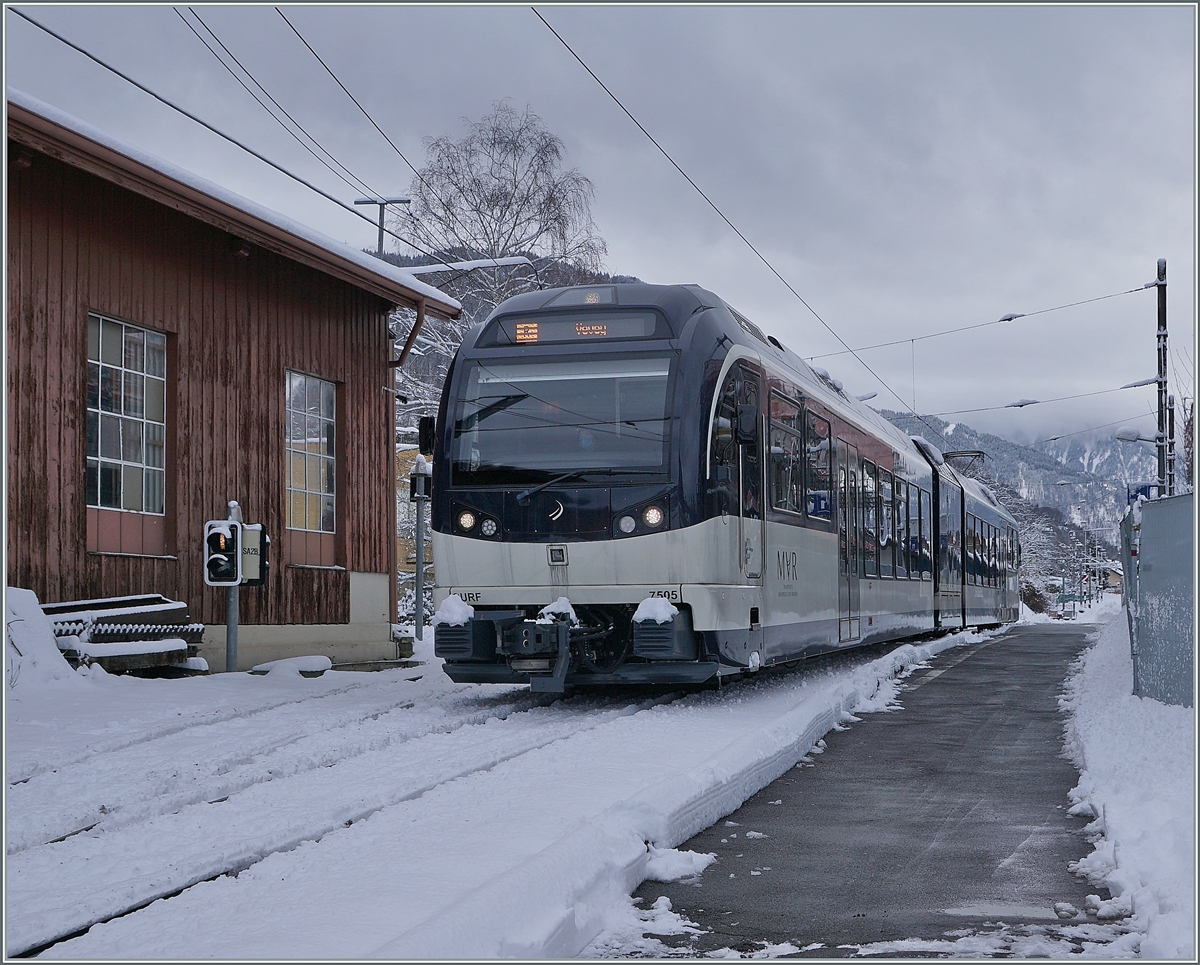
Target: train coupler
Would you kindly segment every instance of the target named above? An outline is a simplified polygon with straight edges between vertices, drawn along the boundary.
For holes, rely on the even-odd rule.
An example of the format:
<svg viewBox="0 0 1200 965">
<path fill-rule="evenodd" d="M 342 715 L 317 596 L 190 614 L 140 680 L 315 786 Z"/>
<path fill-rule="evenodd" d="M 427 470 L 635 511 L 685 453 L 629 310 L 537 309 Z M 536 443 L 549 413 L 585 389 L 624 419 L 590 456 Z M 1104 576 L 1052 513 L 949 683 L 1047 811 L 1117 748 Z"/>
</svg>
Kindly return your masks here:
<svg viewBox="0 0 1200 965">
<path fill-rule="evenodd" d="M 530 674 L 530 691 L 536 693 L 564 694 L 566 689 L 566 678 L 571 660 L 570 645 L 570 630 L 569 621 L 557 619 L 552 626 L 527 622 L 521 628 L 522 639 L 535 647 L 544 641 L 547 630 L 553 629 L 556 633 L 557 653 L 552 674 L 547 675 L 541 674 Z"/>
</svg>

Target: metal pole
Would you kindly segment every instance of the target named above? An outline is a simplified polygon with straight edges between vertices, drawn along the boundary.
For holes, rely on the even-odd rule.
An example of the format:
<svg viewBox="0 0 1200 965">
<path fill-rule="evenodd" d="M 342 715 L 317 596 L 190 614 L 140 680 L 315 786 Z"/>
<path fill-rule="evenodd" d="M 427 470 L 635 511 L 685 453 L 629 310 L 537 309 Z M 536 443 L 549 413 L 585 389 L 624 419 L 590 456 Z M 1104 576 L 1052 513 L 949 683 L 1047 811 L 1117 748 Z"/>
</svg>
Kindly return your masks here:
<svg viewBox="0 0 1200 965">
<path fill-rule="evenodd" d="M 237 586 L 227 587 L 227 634 L 226 657 L 226 671 L 231 673 L 237 671 L 238 613 L 240 588 Z"/>
<path fill-rule="evenodd" d="M 1158 496 L 1163 496 L 1166 490 L 1167 474 L 1167 443 L 1166 420 L 1167 398 L 1167 331 L 1166 308 L 1166 259 L 1159 259 L 1157 266 L 1157 278 L 1156 282 L 1158 302 L 1157 347 L 1157 375 L 1158 419 L 1156 444 L 1158 452 Z"/>
<path fill-rule="evenodd" d="M 415 501 L 416 514 L 415 547 L 416 566 L 415 571 L 415 635 L 418 640 L 423 638 L 424 618 L 423 614 L 424 568 L 423 550 L 424 546 L 424 508 L 427 500 L 419 497 Z"/>
<path fill-rule="evenodd" d="M 1167 495 L 1175 495 L 1175 401 L 1173 394 L 1168 396 L 1167 422 Z"/>
<path fill-rule="evenodd" d="M 384 227 L 386 203 L 379 203 L 378 246 L 378 257 L 383 258 L 384 232 Z"/>
<path fill-rule="evenodd" d="M 237 672 L 238 666 L 237 650 L 238 636 L 239 601 L 240 586 L 232 586 L 227 589 L 227 633 L 226 656 L 226 671 L 231 673 Z M 242 514 L 239 504 L 235 501 L 229 501 L 228 506 L 227 519 L 242 522 Z M 238 545 L 239 553 L 242 547 Z"/>
</svg>

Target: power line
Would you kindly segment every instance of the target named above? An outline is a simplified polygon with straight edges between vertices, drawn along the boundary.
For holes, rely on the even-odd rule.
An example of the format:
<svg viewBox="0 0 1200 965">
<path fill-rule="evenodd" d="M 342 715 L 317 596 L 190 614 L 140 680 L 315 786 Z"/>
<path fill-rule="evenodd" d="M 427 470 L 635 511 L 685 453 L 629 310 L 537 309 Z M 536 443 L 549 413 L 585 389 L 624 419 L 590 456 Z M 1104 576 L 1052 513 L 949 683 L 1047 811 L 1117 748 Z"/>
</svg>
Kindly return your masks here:
<svg viewBox="0 0 1200 965">
<path fill-rule="evenodd" d="M 318 143 L 278 102 L 225 45 L 215 33 L 191 7 L 187 9 L 225 53 L 272 103 L 317 149 L 316 151 L 266 105 L 262 99 L 225 61 L 176 6 L 174 12 L 229 73 L 280 126 L 317 160 L 351 189 L 378 196 L 378 192 L 359 179 Z M 333 167 L 321 154 L 333 161 L 345 174 Z"/>
<path fill-rule="evenodd" d="M 420 181 L 438 201 L 454 221 L 458 221 L 457 216 L 431 185 L 357 99 L 325 61 L 279 8 L 275 6 L 275 10 L 301 42 L 317 60 L 329 75 L 355 105 L 364 116 Z M 469 243 L 455 230 L 456 238 L 460 244 L 469 249 Z M 459 221 L 459 226 L 466 229 Z"/>
<path fill-rule="evenodd" d="M 896 392 L 884 381 L 812 307 L 792 285 L 682 168 L 558 32 L 548 22 L 535 7 L 530 7 L 532 11 L 584 69 L 675 169 L 758 258 L 767 268 L 837 340 L 886 390 L 932 431 L 937 432 Z"/>
<path fill-rule="evenodd" d="M 1072 436 L 1130 422 L 1134 420 L 1153 415 L 1155 413 L 1143 413 L 1105 424 L 1064 433 L 1044 439 L 1036 441 L 1034 445 L 1055 441 Z"/>
<path fill-rule="evenodd" d="M 1045 400 L 1025 400 L 1015 403 L 1010 403 L 1003 405 L 935 413 L 932 415 L 939 416 L 965 414 L 978 412 L 995 411 L 1006 408 L 1023 408 L 1027 406 L 1089 397 L 1123 390 L 1134 386 L 1129 385 L 1105 390 L 1101 390 Z"/>
<path fill-rule="evenodd" d="M 920 341 L 1009 322 L 1021 318 L 1028 318 L 1073 307 L 1144 290 L 1143 285 L 1136 288 L 1093 298 L 1085 299 L 1062 305 L 1027 313 L 1015 313 L 1006 315 L 993 321 L 978 323 L 933 333 L 860 347 L 856 351 L 864 351 Z M 810 361 L 847 354 L 846 350 L 806 357 Z"/>
<path fill-rule="evenodd" d="M 174 103 L 88 51 L 14 7 L 11 11 L 56 39 L 170 108 L 181 114 L 293 180 L 342 208 L 354 216 L 377 228 L 377 222 L 339 199 L 275 162 L 182 107 Z M 383 228 L 386 233 L 440 264 L 450 267 L 436 255 L 389 229 Z M 442 283 L 446 284 L 468 271 L 459 272 Z"/>
</svg>

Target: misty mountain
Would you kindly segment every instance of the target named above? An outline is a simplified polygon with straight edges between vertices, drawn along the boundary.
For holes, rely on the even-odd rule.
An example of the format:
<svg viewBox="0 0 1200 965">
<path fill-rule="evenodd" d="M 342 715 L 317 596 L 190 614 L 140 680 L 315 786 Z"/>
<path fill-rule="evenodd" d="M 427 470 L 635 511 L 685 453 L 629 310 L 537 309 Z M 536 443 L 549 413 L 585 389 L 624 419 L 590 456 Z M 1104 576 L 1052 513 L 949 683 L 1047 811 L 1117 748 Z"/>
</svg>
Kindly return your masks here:
<svg viewBox="0 0 1200 965">
<path fill-rule="evenodd" d="M 1147 444 L 1121 442 L 1111 435 L 1037 443 L 1032 447 L 1050 455 L 1065 467 L 1072 467 L 1099 477 L 1132 484 L 1141 481 L 1148 481 L 1157 477 L 1157 459 L 1155 447 Z M 1148 436 L 1153 430 L 1143 430 Z"/>
<path fill-rule="evenodd" d="M 948 423 L 936 417 L 880 410 L 880 414 L 909 435 L 922 435 L 945 452 L 982 449 L 985 459 L 958 457 L 951 460 L 956 470 L 988 483 L 1004 507 L 1017 519 L 1022 545 L 1021 596 L 1026 604 L 1040 610 L 1053 595 L 1046 588 L 1063 580 L 1071 587 L 1077 584 L 1082 559 L 1092 554 L 1103 560 L 1117 560 L 1118 526 L 1127 504 L 1126 482 L 1147 479 L 1157 471 L 1153 448 L 1119 442 L 1114 438 L 1080 442 L 1045 443 L 1034 447 L 1021 445 L 995 435 L 980 432 L 962 423 Z"/>
<path fill-rule="evenodd" d="M 910 435 L 922 435 L 944 451 L 983 450 L 986 454 L 982 467 L 972 467 L 968 473 L 997 483 L 1032 505 L 1059 511 L 1066 522 L 1087 530 L 1103 529 L 1099 536 L 1112 546 L 1116 543 L 1119 522 L 1127 506 L 1126 481 L 1145 480 L 1156 474 L 1154 450 L 1141 444 L 1120 443 L 1113 437 L 1084 445 L 1076 441 L 1041 444 L 1037 447 L 1025 446 L 992 434 L 980 432 L 963 423 L 949 423 L 937 417 L 879 410 L 882 416 Z M 964 468 L 966 460 L 955 460 L 955 468 Z"/>
</svg>

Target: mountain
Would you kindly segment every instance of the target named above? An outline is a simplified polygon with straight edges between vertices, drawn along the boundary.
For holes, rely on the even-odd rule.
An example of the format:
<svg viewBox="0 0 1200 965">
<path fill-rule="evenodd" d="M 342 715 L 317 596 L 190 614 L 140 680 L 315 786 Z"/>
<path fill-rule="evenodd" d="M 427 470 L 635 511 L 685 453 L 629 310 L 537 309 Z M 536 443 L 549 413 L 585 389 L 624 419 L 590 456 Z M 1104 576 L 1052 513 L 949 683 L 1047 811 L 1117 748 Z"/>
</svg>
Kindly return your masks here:
<svg viewBox="0 0 1200 965">
<path fill-rule="evenodd" d="M 1142 443 L 1122 443 L 1113 436 L 1097 436 L 1037 443 L 1033 447 L 1053 457 L 1064 467 L 1071 467 L 1102 478 L 1132 483 L 1154 479 L 1157 475 L 1157 459 L 1155 447 Z"/>
<path fill-rule="evenodd" d="M 1046 587 L 1065 579 L 1069 586 L 1076 580 L 1084 545 L 1106 560 L 1116 561 L 1119 525 L 1127 503 L 1125 480 L 1147 479 L 1157 471 L 1152 448 L 1143 453 L 1140 445 L 1098 440 L 1085 445 L 1076 443 L 1043 444 L 1037 447 L 1024 446 L 998 436 L 980 432 L 962 423 L 948 423 L 936 417 L 880 410 L 880 414 L 909 435 L 922 435 L 944 452 L 982 450 L 985 458 L 952 457 L 954 469 L 988 483 L 1004 507 L 1017 519 L 1022 541 L 1021 597 L 1034 610 L 1042 610 L 1051 594 Z"/>
<path fill-rule="evenodd" d="M 1101 537 L 1112 546 L 1116 544 L 1119 522 L 1127 506 L 1126 481 L 1144 480 L 1155 474 L 1153 449 L 1138 444 L 1120 443 L 1113 438 L 1107 445 L 1099 441 L 1085 446 L 1075 442 L 1044 443 L 1038 447 L 1024 446 L 992 434 L 980 432 L 963 423 L 949 423 L 937 417 L 879 410 L 882 416 L 910 435 L 923 435 L 943 451 L 981 450 L 986 453 L 980 475 L 1012 490 L 1014 494 L 1033 505 L 1060 511 L 1067 522 L 1088 530 L 1102 529 Z M 955 460 L 956 469 L 964 461 Z"/>
</svg>

